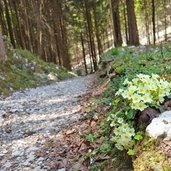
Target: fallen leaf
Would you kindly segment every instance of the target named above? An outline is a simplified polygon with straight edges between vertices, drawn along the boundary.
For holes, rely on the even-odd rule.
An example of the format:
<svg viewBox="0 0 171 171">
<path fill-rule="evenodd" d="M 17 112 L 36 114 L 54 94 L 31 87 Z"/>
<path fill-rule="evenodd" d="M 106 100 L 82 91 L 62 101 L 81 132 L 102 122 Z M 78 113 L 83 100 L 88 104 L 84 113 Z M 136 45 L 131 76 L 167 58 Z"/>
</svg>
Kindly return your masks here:
<svg viewBox="0 0 171 171">
<path fill-rule="evenodd" d="M 81 152 L 86 151 L 88 147 L 85 143 L 82 143 L 79 150 Z"/>
<path fill-rule="evenodd" d="M 92 121 L 91 121 L 90 125 L 91 127 L 95 127 L 96 126 L 96 122 L 94 120 Z"/>
<path fill-rule="evenodd" d="M 73 134 L 76 130 L 74 129 L 70 129 L 72 130 L 67 130 L 66 132 L 66 136 L 67 135 Z"/>
</svg>

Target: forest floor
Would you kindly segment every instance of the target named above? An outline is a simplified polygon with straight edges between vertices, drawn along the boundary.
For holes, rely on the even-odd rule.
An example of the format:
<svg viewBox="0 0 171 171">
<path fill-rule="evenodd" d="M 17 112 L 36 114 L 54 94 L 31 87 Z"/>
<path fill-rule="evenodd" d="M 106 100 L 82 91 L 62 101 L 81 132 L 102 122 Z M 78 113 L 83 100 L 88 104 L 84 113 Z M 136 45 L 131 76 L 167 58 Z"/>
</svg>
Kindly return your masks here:
<svg viewBox="0 0 171 171">
<path fill-rule="evenodd" d="M 36 171 L 51 170 L 48 166 L 44 164 L 46 159 L 45 157 L 38 154 L 44 143 L 49 139 L 55 137 L 58 132 L 65 128 L 69 127 L 80 120 L 81 116 L 81 110 L 86 94 L 90 91 L 91 93 L 92 86 L 94 82 L 95 75 L 90 75 L 85 77 L 79 77 L 59 82 L 46 86 L 39 87 L 34 89 L 27 89 L 29 90 L 15 92 L 12 96 L 0 100 L 1 109 L 0 110 L 0 171 L 25 171 L 29 171 L 33 170 Z"/>
</svg>

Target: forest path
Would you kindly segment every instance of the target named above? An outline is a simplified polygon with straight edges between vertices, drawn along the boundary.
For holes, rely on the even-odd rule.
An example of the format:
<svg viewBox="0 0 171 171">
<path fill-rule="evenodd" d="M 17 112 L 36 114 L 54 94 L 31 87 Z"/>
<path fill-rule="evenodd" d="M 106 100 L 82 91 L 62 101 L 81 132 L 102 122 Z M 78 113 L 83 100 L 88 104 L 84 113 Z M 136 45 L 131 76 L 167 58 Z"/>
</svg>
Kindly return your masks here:
<svg viewBox="0 0 171 171">
<path fill-rule="evenodd" d="M 78 121 L 80 117 L 81 104 L 83 100 L 82 96 L 87 93 L 88 90 L 90 90 L 94 82 L 94 75 L 90 75 L 85 77 L 79 77 L 64 81 L 51 84 L 51 85 L 39 87 L 34 89 L 30 89 L 22 92 L 15 92 L 12 96 L 5 98 L 7 99 L 0 100 L 0 171 L 43 171 L 48 169 L 43 166 L 44 157 L 37 158 L 35 153 L 42 147 L 42 145 L 46 139 L 55 136 L 55 134 L 63 128 L 69 126 L 73 123 Z"/>
</svg>

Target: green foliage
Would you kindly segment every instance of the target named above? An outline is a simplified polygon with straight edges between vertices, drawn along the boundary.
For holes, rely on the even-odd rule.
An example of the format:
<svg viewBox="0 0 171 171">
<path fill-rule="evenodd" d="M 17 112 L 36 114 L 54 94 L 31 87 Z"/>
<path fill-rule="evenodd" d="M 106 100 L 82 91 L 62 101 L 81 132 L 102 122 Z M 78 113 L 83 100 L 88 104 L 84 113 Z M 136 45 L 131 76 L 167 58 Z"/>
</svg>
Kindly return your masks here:
<svg viewBox="0 0 171 171">
<path fill-rule="evenodd" d="M 154 48 L 150 50 L 152 51 L 146 52 L 136 52 L 134 49 L 126 48 L 124 52 L 124 55 L 116 57 L 113 64 L 113 68 L 115 69 L 115 72 L 121 76 L 124 76 L 125 78 L 132 79 L 138 74 L 145 74 L 150 75 L 151 73 L 160 75 L 167 74 L 171 72 L 171 67 L 169 64 L 171 63 L 170 58 L 171 53 L 169 49 L 165 48 L 163 48 L 162 53 L 159 48 Z"/>
<path fill-rule="evenodd" d="M 119 49 L 117 48 L 113 48 L 111 51 L 111 55 L 119 55 Z"/>
<path fill-rule="evenodd" d="M 157 104 L 158 105 L 164 101 L 165 97 L 169 98 L 170 90 L 170 85 L 169 81 L 171 81 L 170 77 L 171 73 L 171 53 L 168 47 L 167 48 L 168 44 L 163 47 L 163 52 L 158 48 L 153 48 L 148 52 L 142 52 L 136 51 L 136 48 L 129 47 L 127 48 L 117 50 L 113 50 L 113 54 L 117 54 L 114 59 L 112 63 L 114 69 L 117 75 L 110 82 L 107 89 L 103 93 L 103 97 L 99 99 L 94 100 L 94 103 L 97 103 L 97 105 L 103 106 L 101 102 L 105 102 L 104 104 L 108 105 L 112 105 L 111 109 L 106 113 L 104 118 L 101 123 L 101 132 L 95 141 L 99 141 L 98 140 L 100 136 L 105 137 L 101 145 L 104 143 L 109 145 L 104 146 L 104 150 L 99 151 L 98 149 L 95 149 L 94 155 L 97 155 L 99 153 L 105 154 L 106 150 L 113 158 L 115 154 L 113 153 L 117 148 L 124 151 L 119 152 L 123 154 L 126 150 L 128 155 L 132 156 L 137 155 L 137 149 L 135 148 L 137 144 L 140 144 L 144 137 L 144 133 L 141 129 L 137 124 L 135 118 L 137 114 L 137 110 L 131 107 L 129 98 L 124 98 L 121 96 L 117 96 L 115 95 L 118 91 L 120 89 L 124 91 L 129 89 L 130 85 L 128 83 L 134 84 L 133 81 L 136 82 L 137 75 L 148 77 L 147 80 L 144 78 L 145 83 L 148 80 L 153 84 L 145 84 L 144 82 L 144 87 L 151 85 L 156 86 L 157 90 L 162 92 L 160 101 L 158 104 L 159 98 L 155 90 L 152 94 L 154 98 L 153 99 Z M 111 54 L 112 57 L 112 51 L 108 51 L 105 55 L 102 55 L 102 60 L 107 60 Z M 101 164 L 94 165 L 94 168 L 101 168 L 105 167 Z M 138 80 L 142 78 L 138 78 L 137 82 L 137 86 L 140 85 L 142 82 Z M 142 145 L 142 149 L 147 148 L 146 144 Z M 154 84 L 153 80 L 156 80 L 156 84 Z M 150 106 L 151 102 L 147 104 Z"/>
<path fill-rule="evenodd" d="M 107 141 L 104 141 L 100 147 L 99 149 L 99 153 L 103 153 L 106 154 L 111 152 L 113 148 L 111 144 Z"/>
<path fill-rule="evenodd" d="M 137 113 L 137 109 L 143 110 L 150 105 L 155 107 L 164 101 L 164 97 L 167 97 L 170 93 L 170 84 L 165 79 L 161 79 L 159 75 L 163 76 L 169 74 L 170 70 L 170 65 L 162 62 L 163 60 L 167 60 L 171 63 L 169 59 L 171 54 L 171 52 L 164 48 L 162 54 L 158 48 L 157 48 L 145 53 L 136 52 L 136 50 L 128 47 L 120 51 L 120 54 L 114 59 L 113 66 L 117 75 L 110 84 L 110 88 L 104 93 L 108 96 L 111 96 L 111 93 L 108 94 L 107 92 L 111 92 L 111 88 L 113 89 L 113 93 L 117 94 L 122 95 L 122 97 L 118 96 L 114 97 L 112 96 L 114 100 L 112 101 L 113 109 L 106 116 L 106 120 L 102 129 L 105 127 L 104 132 L 106 135 L 112 137 L 111 140 L 116 143 L 116 147 L 121 150 L 126 149 L 128 150 L 128 154 L 133 155 L 132 147 L 136 144 L 137 141 L 141 141 L 143 138 L 143 134 L 136 125 L 134 119 Z M 141 87 L 143 91 L 146 90 L 151 92 L 150 96 L 146 98 L 147 92 L 141 92 L 139 97 L 135 95 L 139 91 L 136 87 Z M 143 96 L 145 99 L 144 107 L 135 108 L 132 104 L 139 105 Z M 128 134 L 129 131 L 124 131 L 123 125 L 133 131 L 131 132 L 135 134 Z M 122 137 L 125 136 L 126 140 Z M 156 74 L 151 74 L 154 72 Z"/>
<path fill-rule="evenodd" d="M 85 134 L 85 137 L 87 141 L 91 142 L 91 143 L 95 141 L 97 136 L 92 134 Z"/>
<path fill-rule="evenodd" d="M 129 149 L 127 153 L 128 155 L 133 156 L 135 155 L 135 150 Z"/>
<path fill-rule="evenodd" d="M 120 56 L 123 54 L 124 54 L 124 49 L 122 48 L 112 48 L 112 49 L 101 55 L 101 57 L 100 57 L 102 61 L 104 61 L 112 59 L 115 57 Z"/>
<path fill-rule="evenodd" d="M 134 137 L 134 139 L 138 141 L 143 139 L 143 132 L 139 131 L 139 133 L 138 131 Z"/>
</svg>

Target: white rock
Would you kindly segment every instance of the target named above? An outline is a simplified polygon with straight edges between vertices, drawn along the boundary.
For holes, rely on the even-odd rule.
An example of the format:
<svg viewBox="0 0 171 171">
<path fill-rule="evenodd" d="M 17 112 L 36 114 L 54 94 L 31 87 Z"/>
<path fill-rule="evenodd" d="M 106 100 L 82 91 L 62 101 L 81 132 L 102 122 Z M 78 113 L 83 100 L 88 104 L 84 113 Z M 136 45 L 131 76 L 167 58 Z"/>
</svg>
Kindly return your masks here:
<svg viewBox="0 0 171 171">
<path fill-rule="evenodd" d="M 56 68 L 58 71 L 60 67 L 57 65 L 56 64 Z"/>
<path fill-rule="evenodd" d="M 48 79 L 53 81 L 57 80 L 57 78 L 53 73 L 49 73 L 48 75 Z"/>
<path fill-rule="evenodd" d="M 169 140 L 171 139 L 171 128 L 170 128 L 167 133 L 167 138 L 164 139 Z"/>
<path fill-rule="evenodd" d="M 25 152 L 29 155 L 27 156 L 33 156 L 36 150 L 38 150 L 38 147 L 33 146 L 28 148 L 27 148 Z"/>
<path fill-rule="evenodd" d="M 14 60 L 15 59 L 18 59 L 19 58 L 15 52 L 13 55 Z"/>
<path fill-rule="evenodd" d="M 32 70 L 35 70 L 35 67 L 33 66 L 32 65 L 30 69 Z"/>
<path fill-rule="evenodd" d="M 155 138 L 164 137 L 164 140 L 171 140 L 171 111 L 167 111 L 163 113 L 157 118 L 154 118 L 151 123 L 150 123 L 146 129 L 147 134 L 151 137 Z"/>
<path fill-rule="evenodd" d="M 4 78 L 1 74 L 0 76 L 0 80 L 5 80 L 5 76 Z"/>
</svg>

